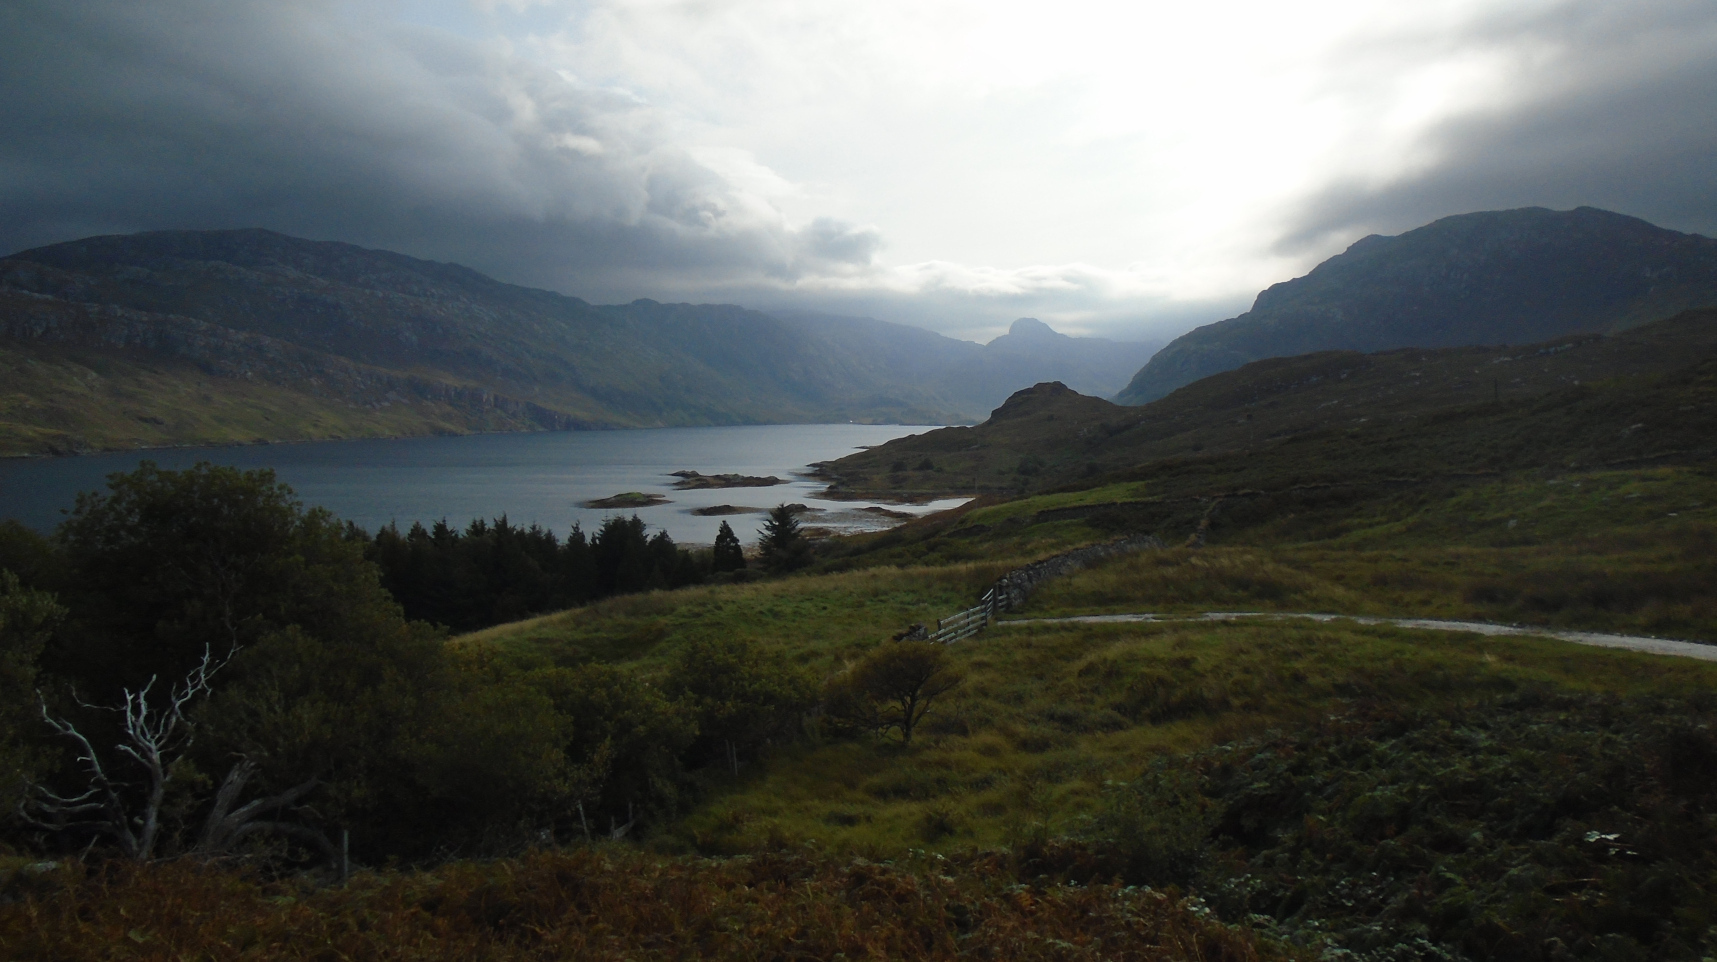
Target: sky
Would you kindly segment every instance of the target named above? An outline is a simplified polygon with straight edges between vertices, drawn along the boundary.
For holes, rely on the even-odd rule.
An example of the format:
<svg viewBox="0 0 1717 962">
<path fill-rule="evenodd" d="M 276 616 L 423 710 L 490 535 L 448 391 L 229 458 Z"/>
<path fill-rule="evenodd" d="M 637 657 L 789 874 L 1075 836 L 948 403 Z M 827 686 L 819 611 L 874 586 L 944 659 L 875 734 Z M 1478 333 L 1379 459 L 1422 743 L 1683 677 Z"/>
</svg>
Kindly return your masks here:
<svg viewBox="0 0 1717 962">
<path fill-rule="evenodd" d="M 1717 5 L 1707 0 L 1467 0 L 1249 2 L 916 0 L 821 3 L 792 0 L 8 0 L 0 19 L 0 253 L 109 232 L 260 227 L 463 263 L 502 279 L 612 304 L 641 297 L 866 315 L 987 341 L 1019 316 L 1038 316 L 1064 332 L 1134 340 L 1160 339 L 1243 311 L 1262 287 L 1299 275 L 1368 233 L 1396 234 L 1449 214 L 1528 206 L 1601 206 L 1682 231 L 1717 234 Z"/>
</svg>

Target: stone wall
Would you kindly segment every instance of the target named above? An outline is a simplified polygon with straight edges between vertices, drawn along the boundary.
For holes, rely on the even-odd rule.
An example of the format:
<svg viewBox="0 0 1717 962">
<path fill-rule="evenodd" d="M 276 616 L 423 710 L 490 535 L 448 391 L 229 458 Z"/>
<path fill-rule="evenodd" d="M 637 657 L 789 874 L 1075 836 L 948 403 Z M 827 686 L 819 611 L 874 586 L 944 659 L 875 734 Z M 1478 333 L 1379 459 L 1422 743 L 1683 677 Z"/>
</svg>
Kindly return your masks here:
<svg viewBox="0 0 1717 962">
<path fill-rule="evenodd" d="M 1110 557 L 1142 550 L 1162 549 L 1166 545 L 1154 535 L 1132 535 L 1108 542 L 1079 548 L 1009 571 L 997 581 L 991 589 L 992 613 L 998 614 L 1023 605 L 1033 590 L 1047 580 L 1073 572 Z"/>
</svg>

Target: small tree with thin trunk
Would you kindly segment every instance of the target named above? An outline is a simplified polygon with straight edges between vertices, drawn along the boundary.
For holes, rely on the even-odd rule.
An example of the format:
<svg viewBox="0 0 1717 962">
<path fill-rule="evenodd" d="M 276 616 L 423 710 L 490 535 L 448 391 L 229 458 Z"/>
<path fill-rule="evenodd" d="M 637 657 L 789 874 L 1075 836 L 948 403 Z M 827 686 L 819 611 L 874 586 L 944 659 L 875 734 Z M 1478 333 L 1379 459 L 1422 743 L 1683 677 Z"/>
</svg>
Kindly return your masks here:
<svg viewBox="0 0 1717 962">
<path fill-rule="evenodd" d="M 887 642 L 841 675 L 831 680 L 825 689 L 825 711 L 838 722 L 880 734 L 897 731 L 903 745 L 909 744 L 917 727 L 938 697 L 956 688 L 963 680 L 963 674 L 950 664 L 945 646 L 927 641 Z"/>
</svg>

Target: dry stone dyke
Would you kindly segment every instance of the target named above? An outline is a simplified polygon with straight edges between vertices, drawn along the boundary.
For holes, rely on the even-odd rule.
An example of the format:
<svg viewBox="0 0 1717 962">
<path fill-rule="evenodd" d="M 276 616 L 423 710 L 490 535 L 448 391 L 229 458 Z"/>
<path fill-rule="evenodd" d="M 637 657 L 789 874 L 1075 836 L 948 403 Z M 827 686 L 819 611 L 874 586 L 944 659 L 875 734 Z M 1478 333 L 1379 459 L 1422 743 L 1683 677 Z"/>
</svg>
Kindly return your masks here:
<svg viewBox="0 0 1717 962">
<path fill-rule="evenodd" d="M 1112 541 L 1071 550 L 1009 571 L 992 586 L 990 593 L 992 614 L 998 614 L 1023 605 L 1033 590 L 1045 581 L 1079 570 L 1099 561 L 1122 554 L 1143 550 L 1164 549 L 1164 542 L 1152 535 L 1132 535 Z"/>
</svg>

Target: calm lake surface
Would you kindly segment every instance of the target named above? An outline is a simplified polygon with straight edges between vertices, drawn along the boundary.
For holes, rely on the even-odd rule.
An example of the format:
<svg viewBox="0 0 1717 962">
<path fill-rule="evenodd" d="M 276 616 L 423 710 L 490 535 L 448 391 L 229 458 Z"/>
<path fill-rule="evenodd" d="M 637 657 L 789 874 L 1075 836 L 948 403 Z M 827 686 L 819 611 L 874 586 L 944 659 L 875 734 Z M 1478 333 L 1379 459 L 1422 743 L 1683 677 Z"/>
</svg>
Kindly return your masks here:
<svg viewBox="0 0 1717 962">
<path fill-rule="evenodd" d="M 835 502 L 814 497 L 822 485 L 801 478 L 810 463 L 835 459 L 865 447 L 935 428 L 923 426 L 835 424 L 831 425 L 767 425 L 615 431 L 515 434 L 168 449 L 71 457 L 0 460 L 0 513 L 45 533 L 57 525 L 80 491 L 104 490 L 107 474 L 134 469 L 145 458 L 164 468 L 182 469 L 203 461 L 245 469 L 272 468 L 306 505 L 323 507 L 372 531 L 394 520 L 402 527 L 443 518 L 461 527 L 474 518 L 506 515 L 513 523 L 538 523 L 563 536 L 575 522 L 592 534 L 605 517 L 634 511 L 586 509 L 580 503 L 630 491 L 663 494 L 673 503 L 634 510 L 640 518 L 683 544 L 711 544 L 721 521 L 726 519 L 743 541 L 754 541 L 762 514 L 698 517 L 691 509 L 725 504 L 762 509 L 796 501 L 821 510 L 802 517 L 803 524 L 852 531 L 885 526 L 873 515 L 858 510 L 872 502 Z M 670 472 L 690 469 L 706 474 L 774 475 L 790 483 L 768 487 L 676 491 Z M 890 508 L 922 514 L 963 503 L 955 500 Z"/>
</svg>

